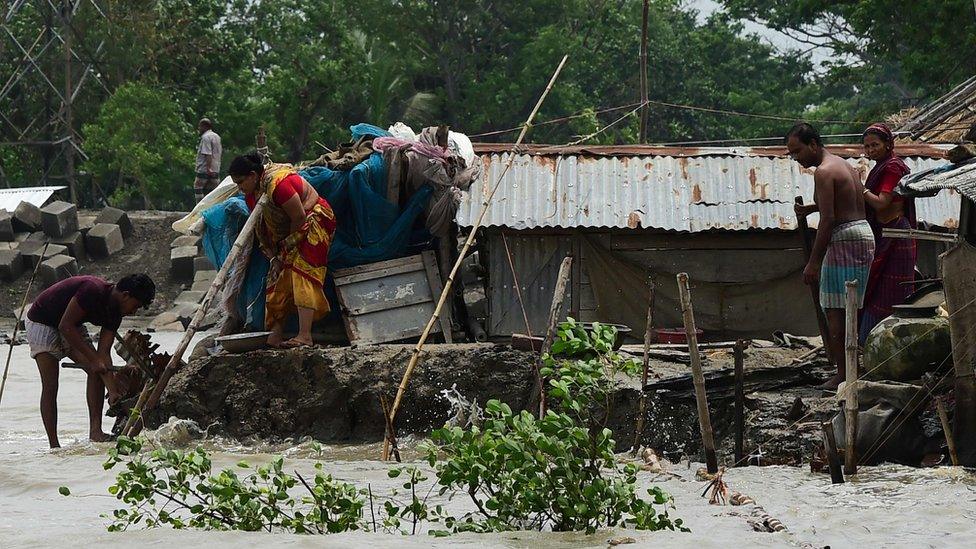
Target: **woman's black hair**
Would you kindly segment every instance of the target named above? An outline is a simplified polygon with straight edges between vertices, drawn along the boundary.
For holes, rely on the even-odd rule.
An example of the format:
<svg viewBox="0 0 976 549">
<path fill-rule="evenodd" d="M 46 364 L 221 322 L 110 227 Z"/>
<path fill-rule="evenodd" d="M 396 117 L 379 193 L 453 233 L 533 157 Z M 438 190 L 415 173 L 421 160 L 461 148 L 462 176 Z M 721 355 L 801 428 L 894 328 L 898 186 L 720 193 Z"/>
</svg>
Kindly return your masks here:
<svg viewBox="0 0 976 549">
<path fill-rule="evenodd" d="M 232 161 L 229 168 L 229 175 L 234 176 L 246 176 L 253 172 L 259 174 L 263 173 L 263 160 L 261 155 L 255 151 L 235 157 Z"/>
<path fill-rule="evenodd" d="M 131 274 L 124 277 L 117 282 L 116 289 L 121 292 L 127 292 L 130 296 L 139 300 L 144 307 L 150 305 L 154 299 L 156 290 L 155 284 L 149 276 L 141 274 Z"/>
</svg>

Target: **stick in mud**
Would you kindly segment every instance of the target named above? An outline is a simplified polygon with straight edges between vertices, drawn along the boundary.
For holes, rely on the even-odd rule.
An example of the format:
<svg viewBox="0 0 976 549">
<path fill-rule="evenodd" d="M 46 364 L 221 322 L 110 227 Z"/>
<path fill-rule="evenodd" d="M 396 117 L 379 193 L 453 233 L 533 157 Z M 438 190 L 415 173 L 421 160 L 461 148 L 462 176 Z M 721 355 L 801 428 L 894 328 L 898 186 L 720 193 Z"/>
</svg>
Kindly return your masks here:
<svg viewBox="0 0 976 549">
<path fill-rule="evenodd" d="M 717 460 L 704 380 L 697 340 L 697 335 L 687 273 L 678 273 L 677 278 L 684 324 L 691 363 L 701 434 L 705 453 L 707 472 L 714 475 L 718 472 Z"/>
<path fill-rule="evenodd" d="M 16 342 L 20 326 L 23 320 L 24 310 L 27 305 L 27 301 L 39 267 L 45 256 L 50 242 L 45 242 L 38 261 L 34 268 L 23 297 L 21 307 L 18 313 L 18 317 L 10 339 L 7 356 L 2 378 L 0 381 L 0 402 L 2 402 L 2 398 L 4 391 L 11 360 L 13 348 Z"/>
<path fill-rule="evenodd" d="M 937 410 L 943 429 L 952 465 L 957 467 L 959 464 L 959 460 L 954 439 L 952 433 L 950 424 L 943 399 L 937 397 L 935 400 Z"/>
<path fill-rule="evenodd" d="M 632 452 L 635 456 L 639 449 L 641 439 L 644 429 L 647 397 L 646 388 L 648 382 L 650 351 L 653 323 L 653 311 L 655 299 L 655 287 L 652 279 L 649 278 L 648 283 L 649 298 L 648 302 L 644 340 L 643 365 L 641 383 L 641 394 L 638 411 L 633 448 Z"/>
<path fill-rule="evenodd" d="M 537 401 L 539 420 L 544 417 L 546 410 L 545 385 L 541 376 L 542 362 L 542 356 L 548 353 L 553 343 L 560 314 L 565 298 L 566 290 L 571 273 L 572 261 L 572 256 L 567 256 L 562 261 L 558 273 L 548 319 L 547 330 L 539 356 L 535 359 L 535 380 L 529 402 L 529 409 L 534 408 Z"/>
<path fill-rule="evenodd" d="M 743 340 L 738 340 L 734 348 L 734 372 L 735 394 L 734 421 L 735 443 L 734 456 L 736 465 L 742 463 L 743 459 L 744 433 L 744 353 L 746 345 Z"/>
<path fill-rule="evenodd" d="M 823 422 L 821 425 L 824 448 L 833 485 L 834 484 L 844 483 L 844 475 L 842 469 L 841 461 L 838 452 L 833 427 L 831 422 Z"/>
<path fill-rule="evenodd" d="M 516 157 L 515 153 L 522 142 L 543 102 L 548 95 L 567 60 L 569 55 L 564 55 L 545 89 L 524 123 L 508 160 L 483 202 L 481 209 L 466 239 L 455 263 L 451 270 L 442 290 L 434 311 L 419 339 L 413 351 L 405 371 L 389 414 L 389 423 L 395 427 L 395 419 L 404 393 L 418 361 L 424 345 L 431 332 L 450 293 L 453 285 L 453 281 L 474 240 L 476 234 L 482 223 L 492 199 L 505 176 L 513 164 Z M 382 456 L 384 461 L 389 459 L 390 441 L 387 437 L 384 441 Z"/>
<path fill-rule="evenodd" d="M 856 474 L 857 470 L 856 439 L 857 435 L 858 396 L 857 365 L 858 338 L 857 313 L 858 309 L 857 298 L 857 281 L 846 281 L 846 317 L 845 322 L 846 336 L 845 359 L 846 375 L 845 398 L 845 463 L 844 472 L 848 475 Z"/>
</svg>

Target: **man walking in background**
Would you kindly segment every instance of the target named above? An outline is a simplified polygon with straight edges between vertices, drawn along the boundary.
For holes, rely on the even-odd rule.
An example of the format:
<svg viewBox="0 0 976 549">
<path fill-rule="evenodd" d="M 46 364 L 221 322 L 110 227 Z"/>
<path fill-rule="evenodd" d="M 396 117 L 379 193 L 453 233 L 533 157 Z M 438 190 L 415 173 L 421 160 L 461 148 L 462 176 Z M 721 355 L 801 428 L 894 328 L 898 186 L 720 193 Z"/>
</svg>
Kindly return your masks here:
<svg viewBox="0 0 976 549">
<path fill-rule="evenodd" d="M 823 343 L 838 367 L 838 373 L 820 387 L 834 391 L 845 378 L 845 327 L 846 281 L 857 281 L 858 309 L 862 307 L 871 264 L 874 258 L 875 242 L 872 230 L 866 219 L 863 189 L 855 169 L 843 159 L 826 151 L 816 129 L 804 122 L 791 127 L 785 139 L 790 156 L 805 168 L 814 168 L 814 204 L 794 206 L 797 216 L 806 216 L 819 211 L 820 219 L 809 261 L 803 271 L 804 283 L 811 285 L 819 283 L 820 301 L 828 322 L 829 339 Z"/>
<path fill-rule="evenodd" d="M 202 118 L 198 124 L 198 130 L 201 136 L 198 148 L 195 166 L 194 192 L 197 203 L 218 185 L 222 149 L 220 136 L 212 128 L 212 121 L 207 118 Z"/>
</svg>

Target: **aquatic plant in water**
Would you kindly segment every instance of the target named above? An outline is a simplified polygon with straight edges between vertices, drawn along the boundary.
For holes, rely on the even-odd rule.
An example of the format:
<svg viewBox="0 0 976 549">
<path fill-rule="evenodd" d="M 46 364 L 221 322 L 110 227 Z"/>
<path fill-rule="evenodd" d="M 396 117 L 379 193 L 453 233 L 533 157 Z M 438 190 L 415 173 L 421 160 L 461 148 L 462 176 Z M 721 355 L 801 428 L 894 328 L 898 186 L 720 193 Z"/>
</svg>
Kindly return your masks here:
<svg viewBox="0 0 976 549">
<path fill-rule="evenodd" d="M 154 447 L 148 440 L 120 437 L 104 465 L 106 470 L 122 467 L 109 491 L 126 506 L 111 513 L 109 531 L 122 531 L 132 526 L 305 533 L 335 533 L 361 529 L 414 535 L 423 524 L 433 536 L 465 531 L 484 532 L 528 529 L 593 532 L 600 527 L 624 526 L 647 530 L 685 530 L 681 520 L 668 516 L 674 500 L 655 486 L 647 491 L 648 499 L 636 493 L 637 466 L 617 463 L 613 433 L 605 426 L 612 407 L 614 378 L 621 374 L 634 375 L 638 368 L 636 361 L 624 359 L 612 349 L 617 336 L 615 328 L 597 324 L 588 331 L 571 319 L 560 326 L 551 353 L 544 356 L 544 375 L 552 408 L 540 419 L 525 411 L 516 413 L 499 400 L 488 401 L 480 425 L 446 427 L 434 432 L 424 448 L 442 494 L 464 493 L 470 498 L 476 510 L 458 517 L 426 502 L 434 486 L 421 498 L 417 487 L 429 479 L 416 466 L 390 469 L 390 478 L 403 478 L 402 489 L 378 500 L 370 487 L 364 489 L 331 477 L 318 462 L 312 479 L 284 471 L 283 457 L 256 468 L 245 462 L 215 473 L 208 453 L 201 448 L 185 451 Z M 60 487 L 62 495 L 71 495 L 67 487 Z"/>
</svg>

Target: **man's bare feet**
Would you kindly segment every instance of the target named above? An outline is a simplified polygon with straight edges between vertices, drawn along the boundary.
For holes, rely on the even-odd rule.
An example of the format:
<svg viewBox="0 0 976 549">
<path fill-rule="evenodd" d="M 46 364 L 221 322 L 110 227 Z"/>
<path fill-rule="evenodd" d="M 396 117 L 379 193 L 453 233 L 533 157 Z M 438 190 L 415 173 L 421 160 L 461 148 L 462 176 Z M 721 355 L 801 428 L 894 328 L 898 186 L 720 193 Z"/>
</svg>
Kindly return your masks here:
<svg viewBox="0 0 976 549">
<path fill-rule="evenodd" d="M 837 374 L 816 388 L 829 391 L 836 391 L 839 386 L 846 378 L 840 374 Z"/>
<path fill-rule="evenodd" d="M 90 437 L 89 437 L 92 442 L 107 442 L 112 440 L 112 436 L 100 431 L 95 433 L 90 433 Z"/>
</svg>

